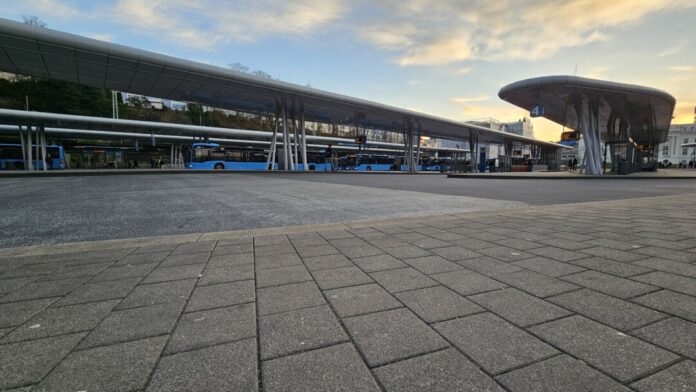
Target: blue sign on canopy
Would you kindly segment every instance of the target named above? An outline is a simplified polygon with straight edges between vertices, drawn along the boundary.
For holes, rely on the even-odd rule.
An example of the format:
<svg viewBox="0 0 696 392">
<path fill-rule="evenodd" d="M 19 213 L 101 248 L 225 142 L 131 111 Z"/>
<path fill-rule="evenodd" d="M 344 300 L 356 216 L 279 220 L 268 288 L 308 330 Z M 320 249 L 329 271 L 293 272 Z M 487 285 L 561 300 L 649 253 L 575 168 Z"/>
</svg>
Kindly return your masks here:
<svg viewBox="0 0 696 392">
<path fill-rule="evenodd" d="M 544 116 L 544 109 L 545 109 L 544 105 L 536 105 L 531 109 L 530 114 L 530 116 L 533 117 L 537 117 Z"/>
</svg>

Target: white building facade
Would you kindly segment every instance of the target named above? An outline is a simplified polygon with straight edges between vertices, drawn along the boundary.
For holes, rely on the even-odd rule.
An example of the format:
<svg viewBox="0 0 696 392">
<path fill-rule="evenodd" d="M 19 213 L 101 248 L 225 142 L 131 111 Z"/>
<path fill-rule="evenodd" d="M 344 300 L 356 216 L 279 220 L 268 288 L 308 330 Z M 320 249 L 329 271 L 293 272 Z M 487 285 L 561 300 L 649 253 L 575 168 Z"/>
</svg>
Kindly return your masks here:
<svg viewBox="0 0 696 392">
<path fill-rule="evenodd" d="M 689 161 L 696 160 L 696 147 L 682 147 L 681 144 L 696 143 L 696 124 L 674 124 L 670 126 L 667 141 L 659 145 L 658 154 L 658 161 L 664 165 L 671 163 L 673 167 L 682 164 L 688 164 Z"/>
</svg>

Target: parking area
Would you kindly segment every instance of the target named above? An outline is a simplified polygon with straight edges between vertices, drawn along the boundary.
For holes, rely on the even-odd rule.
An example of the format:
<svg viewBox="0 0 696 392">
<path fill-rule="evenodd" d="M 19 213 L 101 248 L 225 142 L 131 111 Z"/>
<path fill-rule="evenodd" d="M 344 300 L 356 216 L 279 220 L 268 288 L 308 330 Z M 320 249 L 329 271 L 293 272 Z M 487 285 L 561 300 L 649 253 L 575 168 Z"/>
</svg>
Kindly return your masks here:
<svg viewBox="0 0 696 392">
<path fill-rule="evenodd" d="M 112 390 L 174 391 L 204 390 L 275 391 L 545 391 L 568 390 L 623 391 L 690 391 L 696 381 L 696 205 L 683 195 L 613 201 L 486 210 L 347 224 L 340 230 L 317 230 L 313 225 L 270 235 L 251 236 L 241 231 L 224 239 L 203 235 L 161 237 L 148 240 L 104 241 L 68 246 L 39 246 L 0 253 L 0 389 L 42 391 Z M 190 183 L 184 193 L 198 190 Z"/>
<path fill-rule="evenodd" d="M 555 181 L 466 179 L 447 179 L 444 175 L 356 174 L 257 174 L 223 173 L 219 174 L 187 173 L 186 174 L 19 178 L 0 178 L 0 247 L 155 236 L 309 224 L 328 223 L 462 212 L 592 201 L 675 195 L 692 195 L 696 193 L 696 181 L 663 179 L 610 181 L 569 180 Z"/>
</svg>

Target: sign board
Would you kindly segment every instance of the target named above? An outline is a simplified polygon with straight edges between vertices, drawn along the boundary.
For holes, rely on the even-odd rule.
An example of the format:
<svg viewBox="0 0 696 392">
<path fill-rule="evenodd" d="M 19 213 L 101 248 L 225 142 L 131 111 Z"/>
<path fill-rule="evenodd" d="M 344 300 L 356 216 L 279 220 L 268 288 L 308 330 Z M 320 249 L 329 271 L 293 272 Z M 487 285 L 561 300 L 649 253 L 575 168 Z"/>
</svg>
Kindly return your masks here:
<svg viewBox="0 0 696 392">
<path fill-rule="evenodd" d="M 533 117 L 537 117 L 544 116 L 545 112 L 544 108 L 545 109 L 544 105 L 536 105 L 531 109 L 530 114 L 530 116 Z"/>
</svg>

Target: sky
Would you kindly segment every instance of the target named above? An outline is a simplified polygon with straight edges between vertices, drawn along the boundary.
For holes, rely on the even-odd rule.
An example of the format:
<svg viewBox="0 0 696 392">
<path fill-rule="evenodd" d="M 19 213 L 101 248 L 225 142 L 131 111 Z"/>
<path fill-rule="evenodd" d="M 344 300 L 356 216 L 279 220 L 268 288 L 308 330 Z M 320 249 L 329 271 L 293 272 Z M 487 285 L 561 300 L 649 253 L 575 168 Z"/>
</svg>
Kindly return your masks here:
<svg viewBox="0 0 696 392">
<path fill-rule="evenodd" d="M 0 17 L 22 21 L 22 15 L 39 17 L 49 28 L 219 66 L 237 63 L 272 74 L 273 78 L 463 121 L 493 118 L 503 121 L 516 121 L 528 113 L 498 98 L 497 93 L 502 86 L 526 78 L 548 75 L 575 75 L 648 86 L 665 90 L 677 98 L 674 123 L 693 123 L 696 99 L 696 0 L 495 0 L 290 0 L 113 0 L 0 0 Z M 544 140 L 558 140 L 562 127 L 544 119 L 534 119 L 535 137 Z"/>
</svg>

